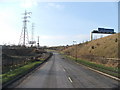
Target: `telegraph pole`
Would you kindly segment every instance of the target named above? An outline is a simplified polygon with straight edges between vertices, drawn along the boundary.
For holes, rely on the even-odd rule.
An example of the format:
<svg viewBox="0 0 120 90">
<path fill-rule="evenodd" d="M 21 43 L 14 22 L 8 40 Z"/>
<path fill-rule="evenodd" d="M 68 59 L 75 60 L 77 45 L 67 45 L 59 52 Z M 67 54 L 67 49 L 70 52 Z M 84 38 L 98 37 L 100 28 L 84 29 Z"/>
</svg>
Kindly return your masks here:
<svg viewBox="0 0 120 90">
<path fill-rule="evenodd" d="M 24 17 L 23 18 L 23 27 L 20 38 L 19 43 L 21 45 L 25 46 L 26 44 L 26 38 L 28 43 L 28 40 L 29 42 L 28 37 L 27 24 L 28 21 L 29 23 L 28 18 L 30 18 L 30 16 L 27 16 L 33 13 L 31 12 L 27 12 L 26 9 L 24 14 L 23 12 Z"/>
</svg>

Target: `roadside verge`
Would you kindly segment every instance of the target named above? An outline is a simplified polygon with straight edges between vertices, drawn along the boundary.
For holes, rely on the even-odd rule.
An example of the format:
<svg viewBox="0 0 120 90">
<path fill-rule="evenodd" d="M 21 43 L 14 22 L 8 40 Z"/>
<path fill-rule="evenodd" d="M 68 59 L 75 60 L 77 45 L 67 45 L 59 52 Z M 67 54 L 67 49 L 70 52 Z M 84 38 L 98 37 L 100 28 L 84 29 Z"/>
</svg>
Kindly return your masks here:
<svg viewBox="0 0 120 90">
<path fill-rule="evenodd" d="M 78 59 L 77 60 L 73 57 L 67 55 L 61 54 L 68 59 L 72 60 L 76 63 L 83 66 L 88 68 L 89 69 L 93 71 L 101 74 L 116 80 L 119 81 L 120 81 L 120 69 L 118 68 L 109 67 L 99 64 L 94 63 L 89 61 Z"/>
<path fill-rule="evenodd" d="M 28 64 L 24 66 L 19 68 L 18 70 L 14 71 L 13 70 L 13 74 L 10 75 L 14 75 L 15 72 L 16 75 L 14 76 L 9 78 L 9 81 L 8 81 L 4 83 L 2 83 L 2 89 L 7 88 L 10 86 L 12 86 L 11 84 L 14 84 L 12 83 L 19 81 L 17 80 L 21 81 L 22 81 L 22 79 L 22 78 L 27 76 L 28 75 L 36 69 L 42 65 L 44 64 L 42 63 L 45 63 L 52 55 L 52 53 L 47 53 L 49 54 L 48 57 L 44 58 L 46 59 L 41 61 L 38 60 L 34 62 Z M 19 70 L 19 74 L 18 72 Z M 9 72 L 8 71 L 8 73 L 9 73 Z M 16 74 L 16 73 L 17 73 L 18 74 Z M 5 79 L 5 78 L 4 77 L 4 79 Z M 12 88 L 13 88 L 14 87 L 12 87 Z M 20 80 L 20 79 L 21 79 L 21 80 Z"/>
</svg>

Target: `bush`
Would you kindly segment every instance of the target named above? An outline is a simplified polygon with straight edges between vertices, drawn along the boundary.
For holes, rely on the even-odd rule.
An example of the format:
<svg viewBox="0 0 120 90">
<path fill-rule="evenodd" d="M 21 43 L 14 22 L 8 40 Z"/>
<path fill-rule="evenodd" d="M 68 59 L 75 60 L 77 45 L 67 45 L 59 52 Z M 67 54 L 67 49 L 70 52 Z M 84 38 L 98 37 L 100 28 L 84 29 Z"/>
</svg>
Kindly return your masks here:
<svg viewBox="0 0 120 90">
<path fill-rule="evenodd" d="M 92 46 L 92 50 L 93 49 L 96 47 Z"/>
<path fill-rule="evenodd" d="M 116 37 L 115 42 L 117 42 L 118 41 Z"/>
</svg>

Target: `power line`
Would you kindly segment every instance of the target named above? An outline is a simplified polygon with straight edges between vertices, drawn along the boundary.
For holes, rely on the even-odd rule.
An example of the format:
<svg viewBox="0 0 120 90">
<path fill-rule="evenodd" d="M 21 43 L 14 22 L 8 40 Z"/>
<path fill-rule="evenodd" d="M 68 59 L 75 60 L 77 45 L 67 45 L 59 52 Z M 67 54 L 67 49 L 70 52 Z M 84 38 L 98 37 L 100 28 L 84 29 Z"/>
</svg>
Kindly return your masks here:
<svg viewBox="0 0 120 90">
<path fill-rule="evenodd" d="M 35 26 L 34 25 L 36 24 L 32 23 L 32 27 L 31 34 L 31 41 L 29 41 L 29 45 L 30 43 L 32 48 L 33 44 L 37 43 L 36 42 L 35 40 L 34 42 L 34 28 Z"/>
<path fill-rule="evenodd" d="M 21 45 L 25 46 L 28 42 L 29 41 L 27 27 L 27 22 L 29 22 L 28 18 L 30 18 L 30 16 L 29 15 L 33 13 L 31 12 L 27 12 L 26 9 L 24 14 L 23 12 L 24 17 L 23 18 L 23 26 L 20 38 L 19 43 L 19 45 Z"/>
</svg>

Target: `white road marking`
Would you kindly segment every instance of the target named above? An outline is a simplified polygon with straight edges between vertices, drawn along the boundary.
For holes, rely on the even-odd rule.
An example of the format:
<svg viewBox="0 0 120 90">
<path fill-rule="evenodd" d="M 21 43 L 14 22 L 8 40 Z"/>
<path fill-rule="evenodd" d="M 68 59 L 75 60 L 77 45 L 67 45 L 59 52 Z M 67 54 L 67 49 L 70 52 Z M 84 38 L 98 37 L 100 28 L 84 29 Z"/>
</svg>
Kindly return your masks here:
<svg viewBox="0 0 120 90">
<path fill-rule="evenodd" d="M 68 78 L 71 83 L 73 82 L 71 78 L 69 76 Z"/>
<path fill-rule="evenodd" d="M 116 80 L 120 81 L 120 79 L 116 77 L 110 75 L 102 72 L 88 67 L 88 69 L 92 70 L 93 71 L 97 72 L 103 75 L 107 76 Z"/>
<path fill-rule="evenodd" d="M 65 72 L 65 69 L 62 70 Z"/>
<path fill-rule="evenodd" d="M 120 81 L 120 79 L 118 78 L 105 73 L 94 69 L 86 66 L 79 63 L 78 64 L 83 66 L 83 67 L 93 71 L 99 73 L 103 75 L 111 78 L 116 80 Z"/>
</svg>

